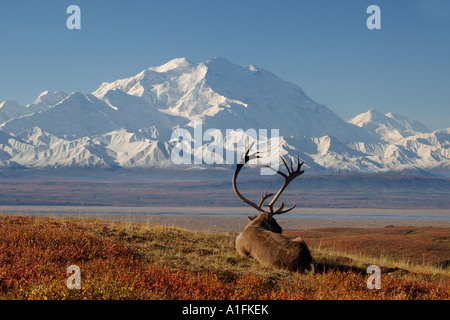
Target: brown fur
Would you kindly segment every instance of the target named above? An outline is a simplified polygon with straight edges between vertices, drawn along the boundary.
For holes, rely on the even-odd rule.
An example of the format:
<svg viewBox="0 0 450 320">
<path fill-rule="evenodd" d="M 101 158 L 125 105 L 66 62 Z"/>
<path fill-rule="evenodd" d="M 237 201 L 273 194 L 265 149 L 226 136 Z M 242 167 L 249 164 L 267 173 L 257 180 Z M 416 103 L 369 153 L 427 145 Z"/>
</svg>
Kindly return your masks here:
<svg viewBox="0 0 450 320">
<path fill-rule="evenodd" d="M 295 205 L 287 209 L 285 207 L 285 203 L 283 200 L 278 209 L 274 209 L 274 205 L 280 196 L 292 180 L 304 173 L 301 169 L 303 164 L 297 155 L 296 167 L 290 157 L 290 166 L 281 156 L 281 160 L 287 172 L 287 174 L 275 169 L 273 170 L 284 178 L 284 183 L 276 194 L 264 192 L 261 195 L 261 199 L 258 205 L 247 199 L 239 192 L 236 182 L 238 174 L 244 165 L 250 160 L 260 158 L 259 152 L 249 155 L 251 146 L 245 154 L 242 161 L 237 164 L 232 181 L 233 189 L 239 199 L 257 210 L 260 214 L 257 216 L 249 217 L 251 221 L 244 230 L 236 239 L 236 249 L 239 255 L 252 257 L 257 260 L 263 265 L 267 267 L 275 267 L 295 271 L 310 271 L 314 269 L 313 260 L 308 247 L 306 243 L 300 237 L 292 240 L 282 235 L 282 229 L 273 217 L 274 215 L 286 213 L 294 209 Z M 269 211 L 263 210 L 264 202 L 273 196 L 272 200 L 268 204 Z"/>
<path fill-rule="evenodd" d="M 282 230 L 274 218 L 269 218 L 268 214 L 263 213 L 256 217 L 249 217 L 251 221 L 240 235 L 236 238 L 236 249 L 239 255 L 244 257 L 249 256 L 257 260 L 263 265 L 267 267 L 275 267 L 295 271 L 305 272 L 313 269 L 313 260 L 308 247 L 304 240 L 300 237 L 293 240 L 281 234 Z"/>
</svg>

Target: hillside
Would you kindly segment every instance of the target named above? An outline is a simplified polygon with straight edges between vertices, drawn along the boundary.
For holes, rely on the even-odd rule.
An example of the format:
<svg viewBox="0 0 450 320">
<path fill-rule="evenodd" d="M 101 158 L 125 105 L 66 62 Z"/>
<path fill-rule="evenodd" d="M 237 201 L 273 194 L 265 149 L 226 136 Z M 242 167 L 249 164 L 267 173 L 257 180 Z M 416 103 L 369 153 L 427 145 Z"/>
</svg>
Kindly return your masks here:
<svg viewBox="0 0 450 320">
<path fill-rule="evenodd" d="M 109 222 L 96 220 L 1 215 L 0 223 L 0 299 L 194 299 L 212 300 L 233 299 L 321 299 L 449 299 L 450 275 L 449 270 L 428 261 L 412 262 L 408 256 L 389 256 L 389 252 L 384 252 L 381 258 L 372 255 L 370 249 L 374 249 L 375 243 L 355 254 L 328 247 L 324 248 L 313 238 L 318 236 L 326 240 L 326 230 L 305 232 L 305 239 L 310 245 L 317 269 L 314 274 L 305 275 L 261 267 L 256 261 L 238 256 L 234 248 L 235 233 L 217 234 L 156 226 Z M 380 265 L 382 273 L 382 289 L 369 291 L 366 286 L 366 267 L 372 264 Z M 66 268 L 71 265 L 80 266 L 82 276 L 80 290 L 69 290 L 66 286 Z M 438 229 L 434 236 L 432 230 L 425 231 L 430 235 L 429 241 L 448 251 L 448 229 Z M 398 232 L 397 239 L 403 239 L 424 231 L 418 228 L 407 232 Z M 358 229 L 360 241 L 365 232 Z M 436 252 L 440 259 L 449 257 Z M 408 249 L 408 241 L 401 244 Z"/>
</svg>

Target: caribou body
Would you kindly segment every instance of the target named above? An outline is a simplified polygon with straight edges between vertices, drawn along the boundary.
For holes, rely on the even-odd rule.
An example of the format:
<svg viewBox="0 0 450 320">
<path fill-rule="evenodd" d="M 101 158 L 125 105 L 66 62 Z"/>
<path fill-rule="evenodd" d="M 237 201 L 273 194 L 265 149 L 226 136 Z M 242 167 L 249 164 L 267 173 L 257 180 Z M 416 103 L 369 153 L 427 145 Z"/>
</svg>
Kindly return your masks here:
<svg viewBox="0 0 450 320">
<path fill-rule="evenodd" d="M 304 172 L 301 168 L 302 164 L 297 156 L 297 166 L 295 170 L 293 168 L 293 162 L 291 158 L 290 168 L 282 157 L 281 159 L 288 173 L 286 174 L 278 170 L 277 173 L 285 179 L 284 183 L 276 195 L 266 192 L 262 193 L 260 203 L 257 205 L 244 197 L 239 191 L 236 184 L 237 176 L 244 165 L 249 161 L 259 157 L 257 153 L 249 156 L 249 149 L 245 155 L 243 161 L 237 164 L 233 177 L 233 189 L 238 198 L 258 211 L 259 215 L 249 217 L 250 221 L 244 231 L 239 234 L 236 240 L 236 250 L 240 256 L 249 256 L 259 261 L 263 266 L 270 267 L 275 267 L 294 271 L 305 272 L 314 271 L 313 259 L 306 243 L 302 238 L 291 239 L 281 234 L 282 229 L 273 216 L 291 211 L 295 206 L 285 210 L 284 200 L 278 209 L 274 210 L 273 206 L 279 197 L 291 181 L 300 175 Z M 268 205 L 264 205 L 264 201 L 274 196 Z M 264 210 L 262 206 L 267 206 L 269 210 Z"/>
</svg>

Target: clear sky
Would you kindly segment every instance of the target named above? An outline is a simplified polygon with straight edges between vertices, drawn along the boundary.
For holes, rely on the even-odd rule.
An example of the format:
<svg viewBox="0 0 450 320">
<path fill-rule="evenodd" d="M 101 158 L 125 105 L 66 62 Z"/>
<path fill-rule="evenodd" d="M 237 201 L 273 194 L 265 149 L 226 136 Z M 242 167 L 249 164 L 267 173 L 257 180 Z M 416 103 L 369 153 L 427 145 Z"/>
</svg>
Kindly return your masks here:
<svg viewBox="0 0 450 320">
<path fill-rule="evenodd" d="M 391 112 L 419 120 L 432 129 L 450 127 L 450 1 L 446 0 L 291 0 L 181 0 L 146 1 L 142 0 L 113 1 L 99 0 L 17 0 L 0 2 L 0 101 L 11 99 L 25 105 L 33 101 L 44 90 L 71 92 L 75 91 L 92 92 L 103 82 L 131 76 L 151 66 L 157 66 L 180 56 L 195 62 L 202 62 L 217 56 L 242 65 L 254 64 L 298 85 L 315 101 L 326 105 L 345 120 L 373 108 L 385 113 Z M 367 7 L 374 4 L 381 8 L 381 30 L 370 30 L 366 27 Z M 67 30 L 67 7 L 73 3 L 81 8 L 81 30 Z"/>
</svg>

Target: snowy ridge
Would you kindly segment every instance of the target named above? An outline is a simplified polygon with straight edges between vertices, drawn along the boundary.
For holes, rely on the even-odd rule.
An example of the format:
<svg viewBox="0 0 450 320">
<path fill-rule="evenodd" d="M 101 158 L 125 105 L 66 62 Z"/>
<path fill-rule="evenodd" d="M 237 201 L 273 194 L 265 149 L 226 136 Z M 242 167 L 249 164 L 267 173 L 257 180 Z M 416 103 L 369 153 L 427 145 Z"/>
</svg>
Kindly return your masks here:
<svg viewBox="0 0 450 320">
<path fill-rule="evenodd" d="M 403 138 L 416 135 L 421 133 L 430 132 L 429 129 L 418 121 L 408 119 L 408 118 L 390 113 L 384 115 L 374 109 L 371 109 L 365 113 L 359 115 L 348 121 L 348 122 L 365 129 L 371 133 L 380 136 L 383 141 L 390 142 L 395 142 Z"/>
<path fill-rule="evenodd" d="M 224 135 L 227 129 L 279 129 L 282 137 L 281 154 L 299 154 L 311 172 L 330 173 L 359 172 L 401 172 L 450 176 L 450 128 L 432 132 L 421 123 L 392 113 L 383 114 L 373 109 L 346 122 L 325 106 L 318 104 L 308 97 L 300 87 L 279 78 L 270 72 L 252 65 L 240 66 L 221 58 L 216 58 L 200 63 L 195 63 L 181 57 L 156 67 L 151 67 L 133 76 L 103 84 L 91 94 L 78 92 L 70 93 L 44 91 L 35 101 L 23 107 L 13 101 L 0 102 L 0 168 L 32 167 L 37 168 L 72 167 L 135 167 L 174 166 L 169 157 L 174 144 L 170 140 L 173 129 L 184 128 L 192 132 L 193 121 L 202 120 L 204 131 L 210 128 L 218 128 Z M 192 150 L 195 156 L 207 147 L 205 143 L 199 150 Z"/>
</svg>

